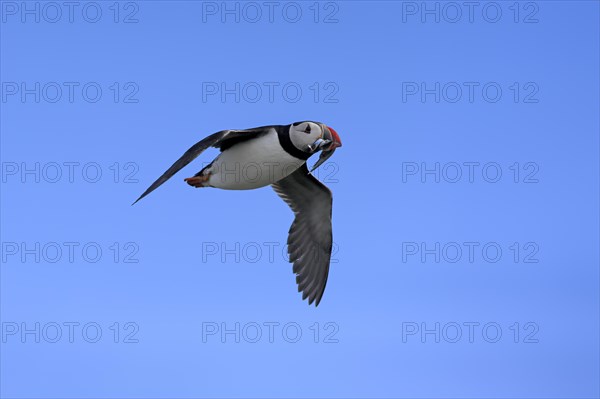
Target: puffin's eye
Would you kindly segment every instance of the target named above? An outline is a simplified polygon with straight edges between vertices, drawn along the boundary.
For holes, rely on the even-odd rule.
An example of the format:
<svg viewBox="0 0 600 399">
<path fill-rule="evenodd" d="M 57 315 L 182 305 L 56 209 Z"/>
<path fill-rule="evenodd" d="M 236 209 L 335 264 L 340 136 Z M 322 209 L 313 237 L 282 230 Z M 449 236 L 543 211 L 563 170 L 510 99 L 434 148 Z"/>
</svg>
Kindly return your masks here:
<svg viewBox="0 0 600 399">
<path fill-rule="evenodd" d="M 311 129 L 310 125 L 307 125 L 307 126 L 304 132 L 307 134 L 310 134 L 311 133 Z"/>
</svg>

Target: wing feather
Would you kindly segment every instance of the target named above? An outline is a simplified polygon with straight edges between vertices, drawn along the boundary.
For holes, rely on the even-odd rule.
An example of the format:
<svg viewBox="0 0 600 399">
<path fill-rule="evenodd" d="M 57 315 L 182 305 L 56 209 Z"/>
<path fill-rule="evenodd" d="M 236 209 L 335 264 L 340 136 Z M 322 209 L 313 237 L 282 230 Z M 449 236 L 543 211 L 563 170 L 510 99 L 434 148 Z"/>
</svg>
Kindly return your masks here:
<svg viewBox="0 0 600 399">
<path fill-rule="evenodd" d="M 169 179 L 180 170 L 191 162 L 203 152 L 210 147 L 216 147 L 222 150 L 230 147 L 237 142 L 249 139 L 265 134 L 269 131 L 268 126 L 243 130 L 225 130 L 214 133 L 195 144 L 191 147 L 144 192 L 132 205 L 133 205 L 156 189 Z"/>
<path fill-rule="evenodd" d="M 275 191 L 288 205 L 295 214 L 295 219 L 290 228 L 288 239 L 288 248 L 289 260 L 293 265 L 293 271 L 296 275 L 296 280 L 303 299 L 308 298 L 309 304 L 314 303 L 317 307 L 320 302 L 324 292 L 328 277 L 332 244 L 332 226 L 331 222 L 332 208 L 332 196 L 330 190 L 309 173 L 307 166 L 305 164 L 292 174 L 272 185 Z"/>
</svg>

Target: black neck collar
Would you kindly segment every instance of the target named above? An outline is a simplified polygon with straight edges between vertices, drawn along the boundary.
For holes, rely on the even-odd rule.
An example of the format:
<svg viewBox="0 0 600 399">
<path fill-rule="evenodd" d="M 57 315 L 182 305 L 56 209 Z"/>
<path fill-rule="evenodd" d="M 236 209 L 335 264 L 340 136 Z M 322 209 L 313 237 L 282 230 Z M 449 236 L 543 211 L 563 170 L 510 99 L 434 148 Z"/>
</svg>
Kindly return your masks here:
<svg viewBox="0 0 600 399">
<path fill-rule="evenodd" d="M 307 160 L 312 154 L 301 150 L 296 147 L 292 142 L 290 137 L 290 133 L 291 125 L 285 125 L 283 126 L 277 126 L 276 129 L 278 136 L 280 144 L 285 151 L 292 156 L 299 159 L 303 160 Z"/>
</svg>

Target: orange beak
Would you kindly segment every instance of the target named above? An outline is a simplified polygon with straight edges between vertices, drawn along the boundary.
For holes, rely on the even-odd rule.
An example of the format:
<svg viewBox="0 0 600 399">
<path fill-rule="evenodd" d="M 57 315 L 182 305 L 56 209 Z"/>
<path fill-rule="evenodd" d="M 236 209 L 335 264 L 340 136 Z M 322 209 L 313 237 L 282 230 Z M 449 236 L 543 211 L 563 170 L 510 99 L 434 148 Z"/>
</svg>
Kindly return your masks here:
<svg viewBox="0 0 600 399">
<path fill-rule="evenodd" d="M 327 128 L 331 133 L 332 138 L 332 142 L 328 150 L 333 150 L 338 147 L 340 147 L 343 145 L 342 144 L 341 140 L 337 132 L 331 127 L 327 126 Z"/>
</svg>

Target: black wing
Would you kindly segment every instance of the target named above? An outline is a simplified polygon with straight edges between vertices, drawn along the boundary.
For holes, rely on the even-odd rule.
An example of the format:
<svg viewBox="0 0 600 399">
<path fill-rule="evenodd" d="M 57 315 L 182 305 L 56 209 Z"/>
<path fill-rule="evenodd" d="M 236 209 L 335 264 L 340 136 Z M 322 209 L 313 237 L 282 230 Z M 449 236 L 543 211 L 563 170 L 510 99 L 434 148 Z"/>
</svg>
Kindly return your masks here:
<svg viewBox="0 0 600 399">
<path fill-rule="evenodd" d="M 264 134 L 268 133 L 270 127 L 267 126 L 250 129 L 242 130 L 224 130 L 213 134 L 205 138 L 191 147 L 140 196 L 132 205 L 136 203 L 144 197 L 149 194 L 165 182 L 181 169 L 187 165 L 196 158 L 204 151 L 210 147 L 217 147 L 222 151 L 241 141 L 257 137 Z"/>
<path fill-rule="evenodd" d="M 332 246 L 332 195 L 329 189 L 309 173 L 307 166 L 305 164 L 292 174 L 272 185 L 277 194 L 287 203 L 295 214 L 295 218 L 289 231 L 288 242 L 289 261 L 293 263 L 293 271 L 296 275 L 296 281 L 298 285 L 298 291 L 303 293 L 302 298 L 308 298 L 311 305 L 314 300 L 317 307 L 324 292 L 328 276 Z"/>
</svg>

